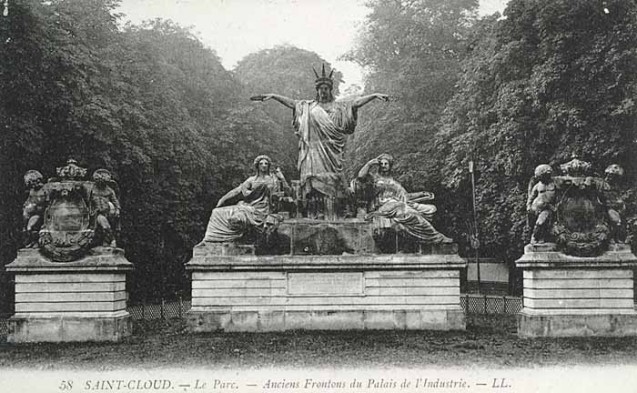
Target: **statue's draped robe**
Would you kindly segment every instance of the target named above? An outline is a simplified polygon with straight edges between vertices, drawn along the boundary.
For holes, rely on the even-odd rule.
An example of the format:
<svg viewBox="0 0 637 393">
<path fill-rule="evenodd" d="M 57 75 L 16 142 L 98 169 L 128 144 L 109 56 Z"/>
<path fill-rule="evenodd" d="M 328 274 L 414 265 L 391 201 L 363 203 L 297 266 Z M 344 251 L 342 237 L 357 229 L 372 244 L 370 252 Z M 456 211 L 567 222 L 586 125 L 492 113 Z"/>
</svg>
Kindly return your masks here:
<svg viewBox="0 0 637 393">
<path fill-rule="evenodd" d="M 344 189 L 344 181 L 342 177 L 345 141 L 348 135 L 354 132 L 357 119 L 357 110 L 352 106 L 352 102 L 342 101 L 333 102 L 333 109 L 329 113 L 321 107 L 317 101 L 298 101 L 295 106 L 293 123 L 299 138 L 299 154 L 297 167 L 300 174 L 300 183 L 303 194 L 306 195 L 313 189 L 327 196 L 336 197 L 340 189 Z"/>
<path fill-rule="evenodd" d="M 237 205 L 218 207 L 213 210 L 210 217 L 205 236 L 203 242 L 230 242 L 242 237 L 244 233 L 252 227 L 261 228 L 270 216 L 271 206 L 270 196 L 280 190 L 280 185 L 276 177 L 269 175 L 264 178 L 259 179 L 255 176 L 249 178 L 240 186 L 243 199 Z"/>
<path fill-rule="evenodd" d="M 372 209 L 373 225 L 375 229 L 396 227 L 422 243 L 429 243 L 427 244 L 439 243 L 451 240 L 439 232 L 431 225 L 430 221 L 437 208 L 433 205 L 416 203 L 409 201 L 409 195 L 399 182 L 390 177 L 383 177 L 376 175 L 372 177 L 374 198 L 371 207 Z"/>
</svg>

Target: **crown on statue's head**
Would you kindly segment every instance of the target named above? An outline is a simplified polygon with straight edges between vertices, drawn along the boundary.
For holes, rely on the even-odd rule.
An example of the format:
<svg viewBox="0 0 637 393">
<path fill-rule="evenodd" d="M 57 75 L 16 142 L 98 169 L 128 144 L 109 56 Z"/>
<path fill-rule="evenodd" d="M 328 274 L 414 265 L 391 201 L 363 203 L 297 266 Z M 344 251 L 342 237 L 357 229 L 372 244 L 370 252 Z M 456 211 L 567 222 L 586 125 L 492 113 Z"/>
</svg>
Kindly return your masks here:
<svg viewBox="0 0 637 393">
<path fill-rule="evenodd" d="M 324 62 L 322 65 L 322 72 L 320 77 L 319 75 L 313 67 L 312 68 L 316 77 L 315 84 L 315 86 L 317 89 L 320 85 L 324 84 L 328 84 L 331 89 L 333 86 L 333 81 L 332 77 L 334 72 L 333 68 L 327 77 L 326 75 L 325 66 Z"/>
</svg>

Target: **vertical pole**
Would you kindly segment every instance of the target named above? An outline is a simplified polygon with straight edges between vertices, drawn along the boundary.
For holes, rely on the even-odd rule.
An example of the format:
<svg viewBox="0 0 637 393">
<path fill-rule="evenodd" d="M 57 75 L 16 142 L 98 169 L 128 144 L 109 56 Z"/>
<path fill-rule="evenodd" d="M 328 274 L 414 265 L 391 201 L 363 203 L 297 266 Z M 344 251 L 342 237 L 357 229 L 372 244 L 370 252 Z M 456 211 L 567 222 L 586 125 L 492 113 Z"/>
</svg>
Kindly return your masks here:
<svg viewBox="0 0 637 393">
<path fill-rule="evenodd" d="M 485 314 L 488 314 L 487 301 L 487 296 L 486 294 L 482 295 L 484 296 L 484 310 Z"/>
<path fill-rule="evenodd" d="M 164 312 L 165 302 L 164 298 L 161 299 L 160 314 L 160 319 L 164 320 Z"/>
<path fill-rule="evenodd" d="M 507 300 L 506 296 L 503 296 L 503 314 L 506 314 L 507 312 Z"/>
<path fill-rule="evenodd" d="M 182 318 L 183 316 L 183 298 L 180 294 L 179 299 L 179 318 Z"/>
<path fill-rule="evenodd" d="M 478 289 L 478 293 L 481 294 L 481 277 L 480 273 L 479 250 L 479 244 L 477 220 L 476 197 L 475 182 L 474 167 L 474 163 L 471 159 L 469 162 L 469 171 L 471 175 L 472 189 L 473 212 L 474 228 L 474 233 L 475 239 L 472 243 L 472 246 L 474 246 L 475 252 L 475 258 L 477 273 Z"/>
<path fill-rule="evenodd" d="M 398 239 L 398 232 L 396 231 L 394 231 L 395 239 L 395 253 L 398 253 L 399 249 L 398 246 L 399 248 Z"/>
</svg>

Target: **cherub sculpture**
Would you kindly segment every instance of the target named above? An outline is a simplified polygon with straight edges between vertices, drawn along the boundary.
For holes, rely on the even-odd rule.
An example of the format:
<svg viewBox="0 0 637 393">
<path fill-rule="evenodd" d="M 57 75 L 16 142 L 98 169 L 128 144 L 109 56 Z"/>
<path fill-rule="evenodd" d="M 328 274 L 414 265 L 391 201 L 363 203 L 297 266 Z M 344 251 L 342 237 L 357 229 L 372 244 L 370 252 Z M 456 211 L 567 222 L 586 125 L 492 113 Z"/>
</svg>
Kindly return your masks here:
<svg viewBox="0 0 637 393">
<path fill-rule="evenodd" d="M 36 170 L 30 170 L 25 173 L 24 180 L 25 184 L 29 189 L 29 194 L 27 199 L 24 204 L 23 211 L 24 230 L 25 236 L 25 248 L 34 248 L 38 245 L 39 231 L 43 222 L 44 213 L 47 203 L 47 194 L 44 187 L 42 174 Z"/>
<path fill-rule="evenodd" d="M 115 190 L 111 186 L 115 186 L 110 172 L 105 169 L 98 169 L 93 174 L 93 178 L 94 184 L 90 187 L 88 196 L 90 216 L 95 220 L 95 227 L 101 231 L 102 246 L 116 247 L 115 233 L 119 227 L 120 205 Z"/>
<path fill-rule="evenodd" d="M 555 202 L 556 186 L 552 178 L 552 169 L 550 165 L 543 164 L 536 167 L 533 180 L 538 181 L 531 187 L 529 187 L 527 205 L 528 223 L 532 231 L 531 244 L 543 243 L 549 239 L 551 226 L 555 210 Z"/>
<path fill-rule="evenodd" d="M 606 168 L 603 189 L 603 193 L 610 229 L 610 239 L 611 243 L 625 243 L 626 237 L 625 224 L 623 218 L 626 208 L 623 191 L 620 186 L 620 180 L 624 174 L 623 168 L 616 164 L 612 164 Z"/>
</svg>

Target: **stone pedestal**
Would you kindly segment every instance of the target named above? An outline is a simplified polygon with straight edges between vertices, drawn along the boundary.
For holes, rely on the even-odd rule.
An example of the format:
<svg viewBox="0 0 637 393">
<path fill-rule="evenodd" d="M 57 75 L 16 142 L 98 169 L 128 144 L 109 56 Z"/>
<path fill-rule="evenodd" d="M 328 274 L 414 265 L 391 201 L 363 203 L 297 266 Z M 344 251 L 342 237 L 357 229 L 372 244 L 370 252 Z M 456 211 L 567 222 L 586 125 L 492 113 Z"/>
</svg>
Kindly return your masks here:
<svg viewBox="0 0 637 393">
<path fill-rule="evenodd" d="M 90 254 L 76 261 L 63 263 L 51 261 L 44 257 L 36 250 L 26 249 L 20 250 L 15 261 L 7 266 L 7 271 L 15 274 L 15 314 L 10 318 L 8 341 L 16 343 L 27 342 L 104 341 L 117 341 L 131 334 L 132 330 L 130 316 L 127 310 L 126 273 L 132 269 L 132 264 L 126 260 L 121 249 L 101 247 L 90 250 Z"/>
<path fill-rule="evenodd" d="M 637 335 L 637 314 L 635 310 L 633 290 L 633 269 L 637 264 L 637 259 L 627 247 L 617 247 L 597 257 L 576 257 L 566 255 L 560 252 L 550 251 L 550 247 L 528 245 L 525 249 L 525 253 L 516 263 L 517 267 L 523 269 L 523 308 L 518 317 L 518 334 L 522 337 L 566 337 L 589 336 L 628 336 Z"/>
<path fill-rule="evenodd" d="M 193 259 L 185 266 L 192 274 L 192 307 L 187 316 L 189 330 L 195 332 L 222 331 L 276 331 L 302 329 L 315 330 L 388 329 L 465 329 L 464 313 L 460 304 L 460 270 L 466 267 L 465 261 L 458 256 L 455 244 L 436 247 L 431 254 L 359 255 L 288 255 L 266 256 L 244 255 L 215 255 L 205 246 L 195 248 Z"/>
</svg>

